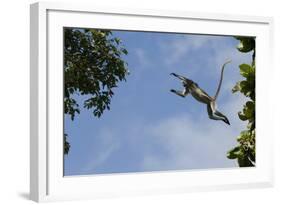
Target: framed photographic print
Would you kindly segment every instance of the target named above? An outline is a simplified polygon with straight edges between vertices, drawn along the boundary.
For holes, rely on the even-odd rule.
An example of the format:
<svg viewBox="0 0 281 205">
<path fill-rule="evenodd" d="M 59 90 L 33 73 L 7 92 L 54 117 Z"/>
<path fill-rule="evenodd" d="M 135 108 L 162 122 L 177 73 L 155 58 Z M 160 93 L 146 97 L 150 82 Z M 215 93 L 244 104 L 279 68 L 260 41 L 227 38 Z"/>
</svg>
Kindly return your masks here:
<svg viewBox="0 0 281 205">
<path fill-rule="evenodd" d="M 272 19 L 267 17 L 255 17 L 168 11 L 98 8 L 93 5 L 50 3 L 37 3 L 31 5 L 31 147 L 30 155 L 31 165 L 30 198 L 35 201 L 69 200 L 73 199 L 124 196 L 153 193 L 164 193 L 271 186 L 273 182 L 272 169 L 272 138 L 268 131 L 273 114 L 266 109 L 270 104 L 270 86 L 261 86 L 266 82 L 270 84 L 272 33 Z"/>
</svg>

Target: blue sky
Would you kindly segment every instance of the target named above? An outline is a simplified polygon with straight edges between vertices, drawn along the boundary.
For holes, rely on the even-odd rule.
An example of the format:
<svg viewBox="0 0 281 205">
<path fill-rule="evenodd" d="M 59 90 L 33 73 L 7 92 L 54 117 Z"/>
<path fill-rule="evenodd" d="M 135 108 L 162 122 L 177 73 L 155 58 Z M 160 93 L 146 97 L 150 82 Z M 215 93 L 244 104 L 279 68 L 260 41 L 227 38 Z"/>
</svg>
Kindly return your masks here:
<svg viewBox="0 0 281 205">
<path fill-rule="evenodd" d="M 69 117 L 65 115 L 65 131 L 69 136 L 68 140 L 71 145 L 70 153 L 65 157 L 65 175 L 76 175 L 154 171 L 201 169 L 237 167 L 236 161 L 226 159 L 226 152 L 236 145 L 236 138 L 247 125 L 237 117 L 237 112 L 242 109 L 243 105 L 247 99 L 239 94 L 232 94 L 231 89 L 240 78 L 238 64 L 251 62 L 251 54 L 242 54 L 236 50 L 237 41 L 233 37 L 221 36 L 158 33 L 146 32 L 138 32 L 114 31 L 113 35 L 122 39 L 124 45 L 129 53 L 122 58 L 127 62 L 130 73 L 126 82 L 122 82 L 115 88 L 110 111 L 106 111 L 101 118 L 95 118 L 89 110 L 81 109 L 81 114 L 76 116 L 75 120 L 71 121 Z M 178 97 L 168 90 L 173 89 L 182 89 L 181 83 L 175 78 L 169 75 L 172 72 L 184 75 L 194 81 L 213 97 L 217 88 L 220 75 L 221 65 L 228 59 L 232 59 L 232 63 L 226 67 L 221 91 L 217 101 L 219 110 L 227 116 L 232 126 L 219 121 L 210 120 L 207 114 L 206 105 L 199 103 L 189 95 L 185 98 Z M 78 102 L 83 102 L 84 96 L 77 96 Z"/>
</svg>

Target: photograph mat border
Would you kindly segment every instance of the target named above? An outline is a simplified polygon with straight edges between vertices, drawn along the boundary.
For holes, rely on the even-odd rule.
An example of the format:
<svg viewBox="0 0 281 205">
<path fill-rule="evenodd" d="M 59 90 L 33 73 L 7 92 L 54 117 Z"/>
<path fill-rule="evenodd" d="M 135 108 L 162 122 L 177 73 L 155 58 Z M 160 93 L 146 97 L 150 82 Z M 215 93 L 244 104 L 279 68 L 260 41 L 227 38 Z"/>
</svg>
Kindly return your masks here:
<svg viewBox="0 0 281 205">
<path fill-rule="evenodd" d="M 30 198 L 36 201 L 62 200 L 86 198 L 104 197 L 135 194 L 165 193 L 185 191 L 215 190 L 222 188 L 248 187 L 269 186 L 272 182 L 272 173 L 267 169 L 272 168 L 272 162 L 268 158 L 265 172 L 259 180 L 247 180 L 252 184 L 237 184 L 237 179 L 233 178 L 232 185 L 222 184 L 219 186 L 214 185 L 214 181 L 208 185 L 204 179 L 204 184 L 197 184 L 189 187 L 176 185 L 189 174 L 199 174 L 201 179 L 205 177 L 206 179 L 211 178 L 214 173 L 229 174 L 232 172 L 243 172 L 244 176 L 253 175 L 253 169 L 233 170 L 201 170 L 182 172 L 169 172 L 125 174 L 94 176 L 72 177 L 63 177 L 61 167 L 58 170 L 51 167 L 57 167 L 63 158 L 53 164 L 54 160 L 62 148 L 62 140 L 58 143 L 54 143 L 55 135 L 50 134 L 57 129 L 48 130 L 54 121 L 46 118 L 55 116 L 53 115 L 49 116 L 47 109 L 49 98 L 54 99 L 52 89 L 49 89 L 50 84 L 57 88 L 57 86 L 63 71 L 54 77 L 53 73 L 58 71 L 48 71 L 47 52 L 51 52 L 45 41 L 51 37 L 47 33 L 47 26 L 50 22 L 48 12 L 52 11 L 67 13 L 69 12 L 72 17 L 76 13 L 91 15 L 111 16 L 112 13 L 119 14 L 125 18 L 140 16 L 144 16 L 147 18 L 154 17 L 153 19 L 170 17 L 176 21 L 177 12 L 151 11 L 115 9 L 111 10 L 100 8 L 92 8 L 88 6 L 61 4 L 53 4 L 38 3 L 31 6 L 31 104 L 31 179 L 31 193 Z M 216 19 L 214 13 L 208 18 L 205 14 L 203 19 L 214 20 L 217 22 L 232 22 L 237 21 L 244 25 L 249 24 L 266 26 L 268 31 L 267 38 L 260 42 L 262 47 L 267 48 L 266 42 L 272 44 L 271 39 L 272 19 L 268 18 L 254 17 L 243 17 L 239 16 L 234 18 L 224 19 L 220 16 Z M 257 52 L 257 67 L 269 67 L 270 46 L 265 53 Z M 179 14 L 182 22 L 191 17 L 193 22 L 203 16 L 200 14 L 186 12 L 187 17 L 184 17 L 182 13 Z M 96 190 L 96 194 L 88 188 L 85 184 L 93 183 L 97 186 L 107 183 L 102 189 Z M 108 191 L 109 185 L 118 184 L 125 181 L 135 182 L 130 184 L 123 184 L 123 188 L 115 187 L 110 191 Z M 257 83 L 256 89 L 265 95 L 267 93 L 264 87 Z M 58 28 L 67 27 L 64 22 L 59 23 L 61 19 L 56 17 L 56 23 Z M 266 73 L 260 75 L 258 70 L 257 75 L 257 82 L 259 78 L 268 80 Z M 54 49 L 51 54 L 62 55 L 62 49 Z M 70 190 L 71 185 L 77 188 L 78 183 L 80 186 L 80 193 L 75 189 Z M 261 55 L 268 55 L 263 62 L 258 61 Z M 260 109 L 261 116 L 268 116 L 264 109 Z M 257 153 L 257 171 L 260 167 L 258 160 L 261 158 Z M 243 33 L 243 35 L 253 36 L 254 32 Z M 272 140 L 268 140 L 267 148 L 270 148 Z M 268 149 L 266 157 L 271 156 L 270 149 Z M 61 60 L 52 60 L 62 65 L 61 56 Z M 147 182 L 159 183 L 160 185 L 151 184 L 147 184 Z M 259 106 L 264 106 L 264 103 L 268 104 L 268 102 L 261 102 Z M 259 148 L 258 140 L 257 143 L 257 150 L 264 150 Z M 257 127 L 261 124 L 257 118 Z M 264 99 L 257 94 L 257 99 Z M 75 18 L 71 23 L 77 24 Z M 86 27 L 80 24 L 75 27 Z M 54 137 L 47 140 L 48 135 Z M 46 149 L 49 141 L 50 148 Z M 261 45 L 257 41 L 257 48 Z M 51 110 L 56 111 L 59 106 Z M 140 188 L 135 190 L 134 185 Z M 47 76 L 49 77 L 47 88 Z M 137 183 L 136 178 L 141 179 Z M 57 92 L 57 96 L 62 95 Z M 260 134 L 261 137 L 266 132 Z M 150 185 L 150 190 L 146 186 Z"/>
</svg>

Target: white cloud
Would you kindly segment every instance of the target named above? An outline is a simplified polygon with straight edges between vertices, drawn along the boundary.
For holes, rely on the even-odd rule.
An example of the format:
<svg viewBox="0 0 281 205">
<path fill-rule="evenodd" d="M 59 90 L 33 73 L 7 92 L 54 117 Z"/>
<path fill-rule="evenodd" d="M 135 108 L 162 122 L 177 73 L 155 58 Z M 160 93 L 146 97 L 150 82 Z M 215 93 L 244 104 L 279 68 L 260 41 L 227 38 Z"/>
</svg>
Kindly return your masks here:
<svg viewBox="0 0 281 205">
<path fill-rule="evenodd" d="M 130 72 L 131 76 L 131 79 L 133 76 L 134 81 L 134 85 L 130 85 L 134 87 L 138 86 L 137 85 L 137 82 L 141 79 L 144 73 L 152 66 L 152 62 L 147 53 L 144 49 L 139 47 L 140 48 L 135 48 L 132 52 L 135 59 L 136 57 L 136 61 L 135 65 Z"/>
<path fill-rule="evenodd" d="M 137 48 L 134 50 L 138 63 L 138 64 L 140 68 L 145 68 L 148 64 L 149 66 L 150 60 L 148 59 L 148 55 L 147 57 L 145 50 L 141 48 Z"/>
<path fill-rule="evenodd" d="M 175 63 L 183 58 L 188 58 L 188 54 L 191 52 L 198 50 L 205 46 L 206 46 L 207 43 L 213 43 L 211 42 L 219 37 L 213 36 L 199 35 L 195 35 L 193 36 L 189 35 L 187 36 L 182 36 L 182 38 L 176 38 L 175 40 L 161 44 L 159 45 L 161 46 L 163 50 L 167 51 L 167 55 L 168 53 L 170 55 L 166 58 L 164 58 L 165 60 L 164 62 L 168 65 L 173 65 L 171 64 Z"/>
<path fill-rule="evenodd" d="M 100 133 L 96 139 L 95 137 L 95 143 L 93 143 L 92 152 L 89 156 L 90 157 L 87 164 L 83 167 L 82 168 L 81 170 L 83 173 L 94 172 L 95 169 L 100 166 L 107 161 L 109 157 L 113 155 L 115 151 L 117 151 L 120 147 L 120 143 L 115 137 L 113 132 L 108 129 L 102 129 Z"/>
<path fill-rule="evenodd" d="M 163 62 L 167 68 L 174 70 L 178 70 L 182 72 L 181 68 L 176 68 L 174 67 L 178 62 L 185 63 L 181 66 L 188 66 L 184 68 L 185 72 L 189 77 L 208 76 L 211 78 L 216 78 L 220 75 L 221 67 L 226 60 L 230 59 L 233 61 L 229 64 L 227 70 L 230 67 L 237 70 L 238 66 L 242 63 L 248 62 L 250 53 L 247 54 L 238 52 L 234 45 L 225 40 L 230 37 L 224 38 L 223 36 L 201 35 L 184 35 L 180 38 L 174 38 L 173 40 L 162 42 L 164 41 L 159 42 L 159 45 L 165 56 L 163 57 L 164 61 Z M 207 54 L 203 55 L 202 51 L 209 52 L 208 56 Z"/>
<path fill-rule="evenodd" d="M 169 118 L 146 127 L 147 131 L 145 132 L 152 138 L 149 139 L 164 150 L 165 156 L 151 154 L 149 151 L 146 153 L 142 163 L 142 169 L 146 171 L 157 170 L 182 169 L 200 169 L 213 168 L 234 167 L 236 166 L 235 161 L 226 158 L 226 154 L 236 143 L 236 137 L 245 126 L 246 125 L 237 118 L 237 112 L 241 107 L 243 103 L 243 99 L 236 98 L 236 101 L 230 101 L 222 105 L 226 111 L 225 113 L 231 121 L 231 126 L 229 126 L 220 121 L 216 121 L 208 119 L 207 114 L 202 116 L 195 120 L 190 115 L 186 114 Z"/>
<path fill-rule="evenodd" d="M 194 116 L 187 113 L 179 114 L 160 120 L 152 122 L 149 119 L 145 120 L 135 120 L 130 122 L 130 127 L 123 123 L 116 126 L 109 125 L 102 128 L 98 136 L 93 142 L 92 153 L 89 157 L 88 163 L 81 169 L 81 173 L 94 173 L 97 168 L 100 168 L 111 162 L 110 157 L 114 156 L 118 158 L 119 155 L 122 162 L 123 155 L 119 153 L 128 148 L 133 151 L 130 152 L 136 160 L 130 165 L 132 170 L 145 171 L 167 170 L 220 168 L 236 166 L 236 162 L 226 158 L 226 152 L 236 145 L 236 138 L 245 127 L 245 123 L 238 119 L 237 112 L 241 109 L 245 99 L 236 95 L 230 97 L 219 104 L 219 110 L 228 117 L 231 123 L 231 127 L 220 121 L 210 120 L 207 115 L 206 106 L 202 104 L 202 111 L 194 120 Z M 184 100 L 191 100 L 189 96 Z"/>
</svg>

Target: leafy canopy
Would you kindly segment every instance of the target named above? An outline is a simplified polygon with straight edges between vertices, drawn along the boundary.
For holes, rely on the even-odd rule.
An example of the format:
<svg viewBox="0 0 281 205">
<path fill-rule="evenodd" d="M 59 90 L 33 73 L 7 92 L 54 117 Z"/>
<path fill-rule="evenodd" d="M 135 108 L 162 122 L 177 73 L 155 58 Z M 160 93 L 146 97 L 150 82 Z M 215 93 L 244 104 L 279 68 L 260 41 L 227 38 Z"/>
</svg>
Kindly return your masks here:
<svg viewBox="0 0 281 205">
<path fill-rule="evenodd" d="M 255 165 L 255 38 L 251 37 L 236 37 L 240 42 L 237 48 L 240 52 L 246 53 L 253 51 L 252 61 L 252 65 L 244 64 L 239 65 L 241 77 L 243 75 L 244 80 L 238 82 L 233 89 L 232 88 L 233 93 L 238 92 L 242 93 L 245 96 L 249 98 L 249 99 L 244 106 L 242 111 L 238 112 L 238 117 L 243 121 L 248 121 L 247 129 L 241 132 L 239 136 L 237 137 L 238 145 L 227 153 L 227 157 L 230 159 L 237 159 L 238 163 L 240 167 L 247 167 Z"/>
<path fill-rule="evenodd" d="M 109 110 L 112 97 L 114 95 L 113 88 L 117 87 L 119 81 L 125 81 L 128 73 L 127 64 L 121 59 L 122 55 L 127 55 L 128 51 L 124 48 L 120 39 L 113 36 L 111 30 L 85 29 L 65 28 L 64 31 L 64 113 L 70 116 L 73 121 L 75 116 L 80 113 L 80 109 L 79 105 L 75 99 L 75 95 L 84 95 L 88 97 L 83 103 L 83 107 L 87 109 L 91 109 L 94 115 L 99 118 L 106 109 Z M 66 139 L 67 135 L 65 134 L 64 139 L 65 153 L 68 153 L 70 146 Z"/>
</svg>

